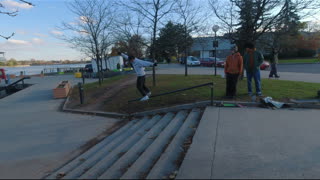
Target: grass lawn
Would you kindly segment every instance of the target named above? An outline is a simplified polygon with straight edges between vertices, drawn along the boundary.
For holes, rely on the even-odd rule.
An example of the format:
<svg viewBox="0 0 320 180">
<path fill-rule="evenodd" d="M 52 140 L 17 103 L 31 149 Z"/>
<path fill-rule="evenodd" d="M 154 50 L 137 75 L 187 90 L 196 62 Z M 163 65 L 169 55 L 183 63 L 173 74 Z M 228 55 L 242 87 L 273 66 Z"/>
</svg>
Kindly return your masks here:
<svg viewBox="0 0 320 180">
<path fill-rule="evenodd" d="M 109 112 L 118 112 L 123 113 L 144 111 L 164 107 L 206 100 L 210 99 L 210 87 L 203 87 L 158 97 L 152 98 L 148 101 L 144 102 L 135 102 L 128 104 L 128 100 L 139 98 L 142 97 L 136 88 L 134 83 L 126 88 L 116 91 L 118 92 L 109 99 L 100 99 L 105 103 L 98 109 Z M 206 83 L 210 82 L 214 82 L 214 100 L 223 100 L 225 93 L 226 80 L 218 76 L 215 77 L 211 75 L 190 75 L 186 77 L 183 75 L 157 75 L 157 86 L 152 88 L 152 76 L 147 77 L 147 85 L 151 90 L 153 94 L 157 94 Z M 281 101 L 286 101 L 290 98 L 302 99 L 315 98 L 320 87 L 320 84 L 314 83 L 298 82 L 270 79 L 262 79 L 262 91 L 264 96 L 271 96 L 273 99 Z M 115 86 L 119 80 L 124 80 L 130 76 L 135 76 L 133 75 L 126 75 L 122 76 L 116 76 L 104 81 L 102 87 L 99 87 L 98 83 L 85 84 L 85 94 L 93 94 L 97 95 L 97 92 L 107 90 L 109 86 Z M 247 94 L 246 79 L 244 79 L 239 81 L 238 86 L 238 97 L 234 100 L 239 101 L 250 101 L 250 98 Z M 72 94 L 73 98 L 79 96 L 76 87 Z M 93 95 L 86 98 L 100 98 Z M 83 106 L 89 105 L 88 103 Z"/>
<path fill-rule="evenodd" d="M 319 64 L 320 60 L 316 58 L 311 58 L 309 59 L 285 59 L 281 60 L 280 58 L 279 63 L 279 64 L 292 63 L 316 63 L 318 62 Z"/>
</svg>

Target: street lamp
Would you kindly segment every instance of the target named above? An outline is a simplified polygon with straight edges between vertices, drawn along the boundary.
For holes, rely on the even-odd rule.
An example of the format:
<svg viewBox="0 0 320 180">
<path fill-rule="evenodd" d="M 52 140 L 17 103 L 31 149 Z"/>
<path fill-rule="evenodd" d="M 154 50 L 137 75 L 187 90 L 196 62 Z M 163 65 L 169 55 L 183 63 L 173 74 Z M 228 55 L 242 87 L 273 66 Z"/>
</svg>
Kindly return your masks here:
<svg viewBox="0 0 320 180">
<path fill-rule="evenodd" d="M 219 29 L 219 26 L 218 25 L 214 25 L 212 28 L 212 29 L 215 33 L 215 40 L 213 44 L 213 46 L 215 49 L 215 61 L 214 66 L 215 64 L 215 77 L 216 75 L 216 61 L 217 51 L 218 43 L 216 37 L 216 33 Z"/>
</svg>

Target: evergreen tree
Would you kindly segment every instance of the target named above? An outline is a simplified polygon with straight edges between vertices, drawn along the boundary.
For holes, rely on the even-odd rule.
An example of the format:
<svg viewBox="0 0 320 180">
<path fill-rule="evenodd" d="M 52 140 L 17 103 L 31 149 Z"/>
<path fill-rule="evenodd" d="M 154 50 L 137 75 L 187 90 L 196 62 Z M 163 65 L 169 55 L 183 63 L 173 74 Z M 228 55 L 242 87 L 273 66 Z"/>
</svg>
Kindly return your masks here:
<svg viewBox="0 0 320 180">
<path fill-rule="evenodd" d="M 190 48 L 192 44 L 192 37 L 190 36 L 190 32 L 185 30 L 186 29 L 183 25 L 179 24 L 174 24 L 170 21 L 169 21 L 164 28 L 160 29 L 159 37 L 156 42 L 157 44 L 157 48 L 156 55 L 158 59 L 162 57 L 163 58 L 169 58 L 172 56 L 177 56 L 185 51 L 186 48 Z M 185 37 L 187 37 L 187 45 L 185 42 Z"/>
</svg>

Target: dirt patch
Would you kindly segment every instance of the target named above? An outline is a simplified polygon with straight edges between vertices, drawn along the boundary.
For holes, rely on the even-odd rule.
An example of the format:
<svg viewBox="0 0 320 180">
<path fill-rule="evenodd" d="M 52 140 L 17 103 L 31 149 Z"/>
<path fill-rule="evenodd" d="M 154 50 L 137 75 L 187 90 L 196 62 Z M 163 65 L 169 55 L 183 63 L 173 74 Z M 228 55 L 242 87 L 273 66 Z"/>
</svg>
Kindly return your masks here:
<svg viewBox="0 0 320 180">
<path fill-rule="evenodd" d="M 93 89 L 89 91 L 85 91 L 85 103 L 82 105 L 80 104 L 79 93 L 77 88 L 73 88 L 75 92 L 70 95 L 70 99 L 67 105 L 67 108 L 73 108 L 91 111 L 89 110 L 95 111 L 104 110 L 104 105 L 109 102 L 119 94 L 129 87 L 133 86 L 135 84 L 136 80 L 136 76 L 132 75 L 128 75 L 128 76 L 124 78 L 114 82 L 112 82 L 106 86 L 102 88 Z"/>
</svg>

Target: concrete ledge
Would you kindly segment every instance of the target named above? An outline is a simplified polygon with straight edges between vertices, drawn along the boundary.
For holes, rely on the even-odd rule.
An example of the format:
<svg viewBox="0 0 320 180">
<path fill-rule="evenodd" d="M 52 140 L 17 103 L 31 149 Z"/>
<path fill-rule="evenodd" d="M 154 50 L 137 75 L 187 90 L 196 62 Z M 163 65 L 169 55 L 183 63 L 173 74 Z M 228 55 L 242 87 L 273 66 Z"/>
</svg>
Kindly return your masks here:
<svg viewBox="0 0 320 180">
<path fill-rule="evenodd" d="M 67 108 L 62 110 L 65 112 L 78 113 L 85 114 L 89 114 L 91 115 L 102 116 L 116 118 L 127 118 L 130 116 L 126 114 L 125 114 L 110 112 L 94 111 L 87 111 L 75 109 L 69 109 Z"/>
<path fill-rule="evenodd" d="M 208 100 L 207 101 L 203 101 L 187 104 L 180 105 L 164 108 L 157 109 L 148 111 L 141 112 L 130 114 L 131 116 L 135 117 L 139 117 L 147 115 L 150 115 L 158 113 L 165 113 L 175 111 L 185 110 L 192 109 L 198 107 L 205 107 L 210 105 L 212 101 Z M 260 103 L 254 102 L 243 102 L 225 101 L 213 101 L 213 105 L 216 106 L 217 106 L 223 102 L 224 103 L 228 103 L 239 104 L 243 105 L 247 107 L 257 107 L 261 104 Z"/>
<path fill-rule="evenodd" d="M 124 114 L 112 112 L 93 111 L 88 111 L 76 109 L 71 109 L 66 107 L 68 102 L 69 102 L 71 91 L 72 93 L 73 88 L 70 89 L 68 96 L 65 101 L 62 107 L 62 111 L 67 112 L 73 113 L 88 114 L 97 116 L 101 116 L 115 118 L 128 118 L 129 116 L 128 114 Z"/>
<path fill-rule="evenodd" d="M 146 111 L 129 114 L 124 114 L 113 112 L 92 111 L 88 111 L 76 109 L 72 109 L 66 108 L 66 106 L 69 101 L 70 96 L 68 94 L 68 96 L 62 107 L 62 111 L 67 112 L 75 113 L 88 114 L 94 115 L 101 116 L 116 118 L 124 118 L 137 117 L 141 117 L 149 115 L 160 114 L 158 113 L 176 112 L 182 110 L 189 110 L 195 108 L 210 106 L 211 102 L 210 100 L 197 102 L 188 104 L 177 105 L 175 106 L 157 109 Z M 213 101 L 213 105 L 215 106 L 219 106 L 219 104 L 224 103 L 238 104 L 242 105 L 246 107 L 263 107 L 263 104 L 258 102 L 247 102 L 225 101 Z M 307 103 L 287 103 L 285 104 L 289 106 L 288 108 L 303 108 L 320 109 L 320 105 L 313 104 Z M 73 89 L 73 88 L 72 88 L 69 93 L 70 95 Z"/>
</svg>

